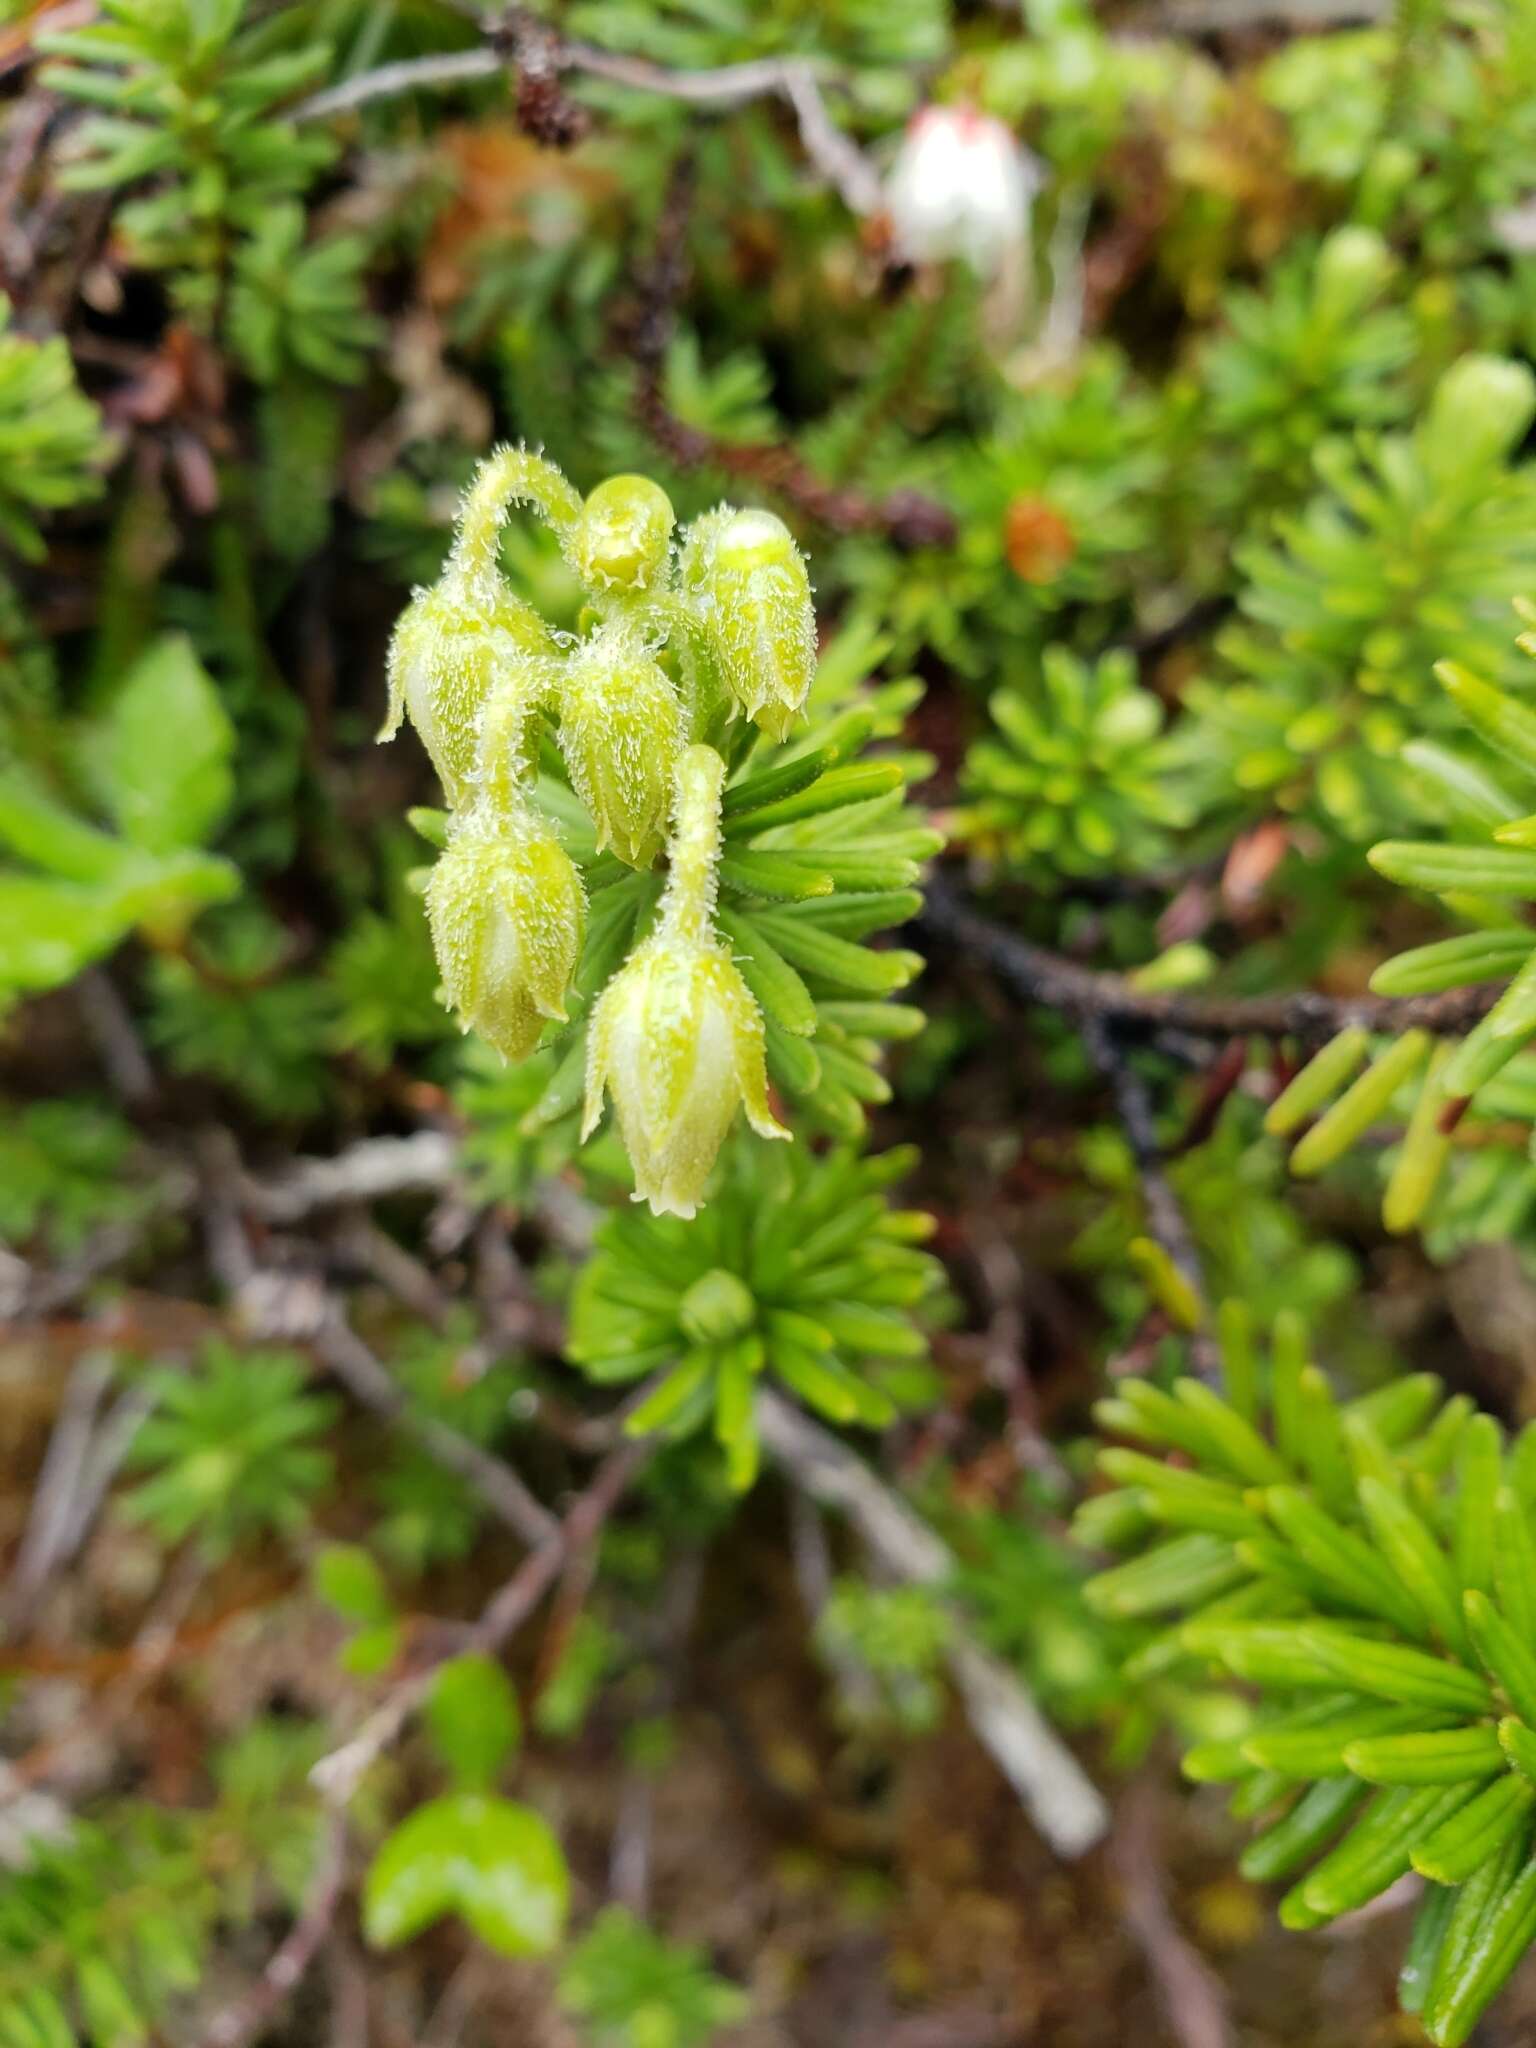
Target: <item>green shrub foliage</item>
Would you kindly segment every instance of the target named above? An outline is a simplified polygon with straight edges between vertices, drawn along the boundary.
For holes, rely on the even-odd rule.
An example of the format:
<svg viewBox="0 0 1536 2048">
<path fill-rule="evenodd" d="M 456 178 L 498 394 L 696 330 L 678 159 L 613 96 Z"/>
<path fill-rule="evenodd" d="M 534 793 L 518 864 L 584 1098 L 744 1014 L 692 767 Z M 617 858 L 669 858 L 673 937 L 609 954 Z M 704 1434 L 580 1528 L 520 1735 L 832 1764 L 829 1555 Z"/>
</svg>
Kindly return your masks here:
<svg viewBox="0 0 1536 2048">
<path fill-rule="evenodd" d="M 784 1912 L 806 1873 L 734 1829 L 729 1922 L 709 1855 L 684 1869 L 667 1828 L 706 1698 L 735 1747 L 748 1630 L 794 1675 L 764 1768 L 820 1841 L 825 1801 L 904 1813 L 922 1745 L 1065 1727 L 1107 1802 L 1166 1725 L 1258 1833 L 1244 1860 L 1299 1930 L 1420 1883 L 1401 1996 L 1439 2045 L 1464 2040 L 1536 1928 L 1536 1452 L 1500 1430 L 1530 1413 L 1526 1293 L 1536 1272 L 1536 235 L 1534 0 L 1436 0 L 1245 26 L 1217 8 L 825 0 L 567 0 L 483 18 L 453 0 L 113 0 L 2 10 L 0 75 L 0 1275 L 6 1750 L 23 1782 L 0 1789 L 0 2044 L 345 2032 L 358 1928 L 399 2032 L 485 2032 L 473 1946 L 511 1958 L 585 2048 L 701 2048 L 806 1969 L 837 1915 L 879 1932 L 846 1952 L 910 1961 L 873 1867 Z M 965 1928 L 979 2010 L 1037 1972 Z M 924 1862 L 921 1933 L 955 1909 L 945 1857 Z M 1167 1802 L 1169 1905 L 1183 1916 L 1182 1807 Z"/>
<path fill-rule="evenodd" d="M 1240 1738 L 1195 1746 L 1184 1758 L 1188 1777 L 1234 1784 L 1233 1811 L 1262 1825 L 1240 1865 L 1252 1879 L 1289 1881 L 1278 1910 L 1287 1927 L 1314 1928 L 1362 1906 L 1412 1870 L 1426 1881 L 1399 1989 L 1439 2048 L 1458 2048 L 1536 1936 L 1536 1763 L 1532 1591 L 1536 1584 L 1536 1436 L 1529 1430 L 1507 1445 L 1496 1422 L 1422 1373 L 1342 1404 L 1308 1356 L 1304 1329 L 1293 1320 L 1277 1325 L 1267 1359 L 1259 1357 L 1242 1314 L 1228 1314 L 1223 1391 L 1186 1376 L 1169 1386 L 1125 1378 L 1096 1410 L 1101 1428 L 1121 1442 L 1100 1452 L 1099 1467 L 1114 1489 L 1091 1496 L 1078 1517 L 1084 1537 L 1135 1553 L 1091 1582 L 1088 1599 L 1104 1615 L 1163 1624 L 1140 1664 L 1210 1664 L 1257 1689 L 1262 1711 Z"/>
</svg>

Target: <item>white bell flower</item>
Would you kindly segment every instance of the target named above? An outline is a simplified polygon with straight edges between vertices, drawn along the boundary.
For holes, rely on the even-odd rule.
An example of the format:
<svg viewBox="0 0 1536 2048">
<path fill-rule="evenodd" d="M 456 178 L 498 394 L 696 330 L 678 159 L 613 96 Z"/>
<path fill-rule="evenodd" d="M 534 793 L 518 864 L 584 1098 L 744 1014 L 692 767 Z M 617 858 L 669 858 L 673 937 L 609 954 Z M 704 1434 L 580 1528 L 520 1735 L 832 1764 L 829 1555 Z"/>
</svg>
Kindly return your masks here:
<svg viewBox="0 0 1536 2048">
<path fill-rule="evenodd" d="M 912 262 L 936 262 L 957 256 L 986 278 L 1001 269 L 1009 252 L 1022 244 L 1040 174 L 1005 123 L 969 106 L 934 104 L 923 108 L 910 122 L 887 181 L 886 196 L 897 253 Z"/>
</svg>

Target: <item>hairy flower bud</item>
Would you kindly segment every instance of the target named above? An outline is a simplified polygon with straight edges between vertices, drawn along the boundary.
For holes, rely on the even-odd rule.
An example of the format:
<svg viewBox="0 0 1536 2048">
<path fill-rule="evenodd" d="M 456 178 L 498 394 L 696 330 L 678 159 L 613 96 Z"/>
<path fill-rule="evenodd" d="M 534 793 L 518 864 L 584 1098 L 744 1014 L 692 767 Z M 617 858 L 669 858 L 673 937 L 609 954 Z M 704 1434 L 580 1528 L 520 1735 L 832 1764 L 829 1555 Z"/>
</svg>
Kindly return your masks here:
<svg viewBox="0 0 1536 2048">
<path fill-rule="evenodd" d="M 1448 479 L 1476 472 L 1481 466 L 1504 457 L 1526 433 L 1536 409 L 1536 378 L 1525 363 L 1485 354 L 1469 354 L 1457 359 L 1438 381 L 1417 435 L 1420 455 L 1437 474 Z"/>
<path fill-rule="evenodd" d="M 802 708 L 817 666 L 815 617 L 806 565 L 786 525 L 771 512 L 753 508 L 729 515 L 714 534 L 709 550 L 704 591 L 708 627 L 726 685 L 743 711 L 774 739 L 784 740 Z"/>
<path fill-rule="evenodd" d="M 706 745 L 688 747 L 679 762 L 671 871 L 656 930 L 609 983 L 594 1010 L 588 1057 L 583 1135 L 589 1135 L 600 1119 L 605 1089 L 610 1092 L 636 1180 L 636 1195 L 657 1212 L 693 1217 L 721 1145 L 740 1105 L 754 1129 L 764 1137 L 789 1138 L 768 1105 L 763 1015 L 711 924 L 719 843 L 719 806 L 725 771 L 723 759 Z"/>
<path fill-rule="evenodd" d="M 466 1030 L 474 1029 L 508 1059 L 521 1059 L 534 1049 L 545 1020 L 565 1021 L 565 995 L 578 961 L 584 932 L 585 900 L 577 870 L 551 831 L 526 810 L 507 820 L 478 805 L 463 814 L 432 871 L 426 891 L 426 907 L 434 948 L 448 1001 Z"/>
<path fill-rule="evenodd" d="M 666 568 L 675 513 L 667 494 L 649 478 L 623 473 L 604 480 L 587 496 L 570 545 L 571 561 L 585 584 L 597 590 L 642 591 L 656 585 Z"/>
<path fill-rule="evenodd" d="M 1323 241 L 1317 253 L 1314 282 L 1314 303 L 1320 315 L 1340 326 L 1362 314 L 1383 288 L 1395 265 L 1389 244 L 1374 229 L 1352 223 L 1333 230 Z"/>
<path fill-rule="evenodd" d="M 681 713 L 673 683 L 635 636 L 621 628 L 600 631 L 578 651 L 564 671 L 559 688 L 560 746 L 574 788 L 596 825 L 599 850 L 609 845 L 633 867 L 650 867 L 661 847 L 672 798 L 674 773 L 681 744 Z"/>
<path fill-rule="evenodd" d="M 756 1317 L 756 1303 L 750 1290 L 734 1272 L 715 1266 L 695 1280 L 681 1297 L 678 1306 L 678 1320 L 685 1333 L 697 1344 L 724 1343 L 751 1330 Z"/>
<path fill-rule="evenodd" d="M 480 719 L 487 700 L 498 685 L 514 678 L 530 658 L 547 658 L 557 651 L 547 627 L 531 607 L 518 598 L 498 573 L 467 578 L 451 571 L 431 588 L 418 590 L 394 629 L 388 656 L 389 709 L 379 739 L 392 739 L 407 712 L 432 760 L 450 805 L 459 803 L 467 793 L 476 756 Z"/>
</svg>

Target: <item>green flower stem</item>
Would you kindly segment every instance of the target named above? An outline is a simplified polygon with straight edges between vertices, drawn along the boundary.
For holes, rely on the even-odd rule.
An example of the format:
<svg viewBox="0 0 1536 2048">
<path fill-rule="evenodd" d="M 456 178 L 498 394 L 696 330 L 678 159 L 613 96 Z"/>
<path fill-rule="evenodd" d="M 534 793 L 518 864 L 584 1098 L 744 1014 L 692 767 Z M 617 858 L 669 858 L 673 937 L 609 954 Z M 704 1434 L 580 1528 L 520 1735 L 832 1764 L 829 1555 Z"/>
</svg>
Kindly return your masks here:
<svg viewBox="0 0 1536 2048">
<path fill-rule="evenodd" d="M 720 805 L 725 776 L 725 762 L 713 748 L 700 744 L 688 747 L 678 763 L 674 829 L 669 848 L 670 872 L 660 907 L 659 926 L 665 938 L 700 944 L 712 939 L 721 842 Z"/>
</svg>

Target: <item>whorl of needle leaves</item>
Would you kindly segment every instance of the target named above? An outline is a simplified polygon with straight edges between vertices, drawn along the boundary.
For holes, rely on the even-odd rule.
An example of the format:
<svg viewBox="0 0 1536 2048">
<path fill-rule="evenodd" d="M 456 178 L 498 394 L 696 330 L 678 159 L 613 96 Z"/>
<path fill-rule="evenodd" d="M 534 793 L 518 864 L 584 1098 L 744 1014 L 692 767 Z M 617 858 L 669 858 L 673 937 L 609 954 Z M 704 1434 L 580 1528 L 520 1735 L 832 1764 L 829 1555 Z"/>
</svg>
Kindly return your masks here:
<svg viewBox="0 0 1536 2048">
<path fill-rule="evenodd" d="M 1396 767 L 1405 744 L 1453 723 L 1430 678 L 1435 658 L 1450 654 L 1510 681 L 1503 609 L 1536 576 L 1536 471 L 1511 459 L 1536 410 L 1536 380 L 1522 362 L 1468 354 L 1445 371 L 1413 431 L 1320 442 L 1313 461 L 1323 488 L 1298 515 L 1277 515 L 1272 537 L 1240 546 L 1242 620 L 1218 639 L 1230 674 L 1194 685 L 1186 698 L 1191 717 L 1182 735 L 1191 774 L 1213 805 L 1244 791 L 1293 809 L 1311 806 L 1346 837 L 1367 841 L 1405 815 L 1404 786 Z"/>
<path fill-rule="evenodd" d="M 963 784 L 968 800 L 960 819 L 960 832 L 1045 887 L 1111 870 L 1139 872 L 1168 855 L 1171 829 L 1190 822 L 1189 809 L 1179 796 L 1163 732 L 1164 710 L 1156 695 L 1138 686 L 1134 659 L 1124 650 L 1111 651 L 1090 665 L 1065 646 L 1045 648 L 1037 677 L 1012 679 L 988 699 L 993 729 L 973 743 L 965 758 Z"/>
<path fill-rule="evenodd" d="M 590 1379 L 607 1384 L 661 1376 L 626 1421 L 633 1435 L 659 1431 L 678 1439 L 709 1425 L 725 1453 L 731 1482 L 738 1491 L 752 1484 L 759 1458 L 753 1396 L 758 1378 L 768 1372 L 813 1409 L 834 1423 L 880 1428 L 929 1397 L 928 1343 L 912 1313 L 938 1290 L 942 1272 L 936 1259 L 917 1248 L 934 1227 L 928 1214 L 889 1207 L 883 1191 L 915 1162 L 910 1147 L 867 1158 L 842 1148 L 818 1159 L 804 1148 L 751 1146 L 739 1136 L 726 1151 L 726 1170 L 712 1206 L 690 1223 L 631 1209 L 609 1216 L 574 1291 L 568 1356 Z"/>
<path fill-rule="evenodd" d="M 1184 1759 L 1187 1776 L 1234 1785 L 1233 1812 L 1264 1824 L 1240 1860 L 1246 1877 L 1291 1880 L 1278 1909 L 1287 1927 L 1314 1928 L 1362 1906 L 1412 1870 L 1427 1880 L 1398 1987 L 1404 2009 L 1418 2013 L 1437 2048 L 1463 2043 L 1536 1934 L 1536 1427 L 1506 1445 L 1497 1422 L 1422 1373 L 1342 1404 L 1306 1353 L 1306 1333 L 1294 1318 L 1277 1323 L 1266 1368 L 1257 1357 L 1244 1313 L 1231 1304 L 1222 1317 L 1225 1394 L 1189 1377 L 1165 1387 L 1125 1378 L 1096 1410 L 1101 1427 L 1125 1442 L 1100 1452 L 1100 1468 L 1115 1487 L 1083 1503 L 1077 1533 L 1092 1544 L 1136 1553 L 1089 1583 L 1089 1599 L 1104 1614 L 1162 1625 L 1134 1660 L 1141 1670 L 1212 1664 L 1258 1689 L 1262 1709 L 1245 1735 L 1197 1746 Z"/>
<path fill-rule="evenodd" d="M 11 301 L 0 293 L 0 539 L 28 560 L 40 560 L 45 550 L 36 517 L 94 496 L 102 487 L 99 473 L 107 447 L 98 409 L 78 388 L 68 346 L 61 335 L 40 342 L 10 330 Z"/>
</svg>

